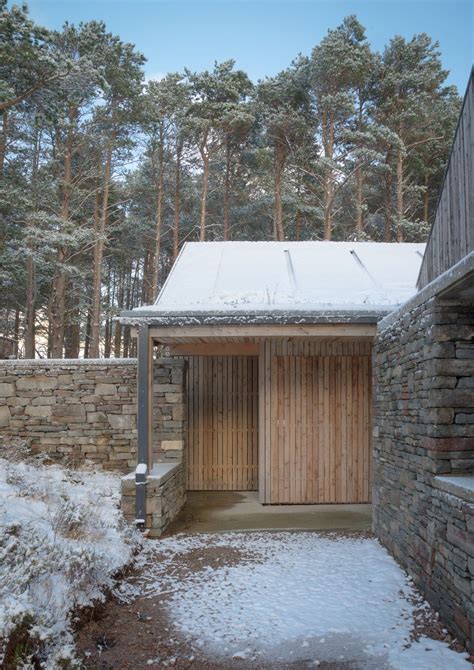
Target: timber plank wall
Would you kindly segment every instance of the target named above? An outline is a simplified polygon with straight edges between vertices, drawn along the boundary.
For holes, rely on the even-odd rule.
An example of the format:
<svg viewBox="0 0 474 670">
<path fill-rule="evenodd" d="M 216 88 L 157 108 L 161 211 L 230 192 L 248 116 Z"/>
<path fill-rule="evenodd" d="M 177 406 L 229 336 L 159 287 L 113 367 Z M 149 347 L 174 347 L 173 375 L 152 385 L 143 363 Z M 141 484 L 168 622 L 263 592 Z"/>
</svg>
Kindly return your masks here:
<svg viewBox="0 0 474 670">
<path fill-rule="evenodd" d="M 258 490 L 258 358 L 254 356 L 189 356 L 188 361 L 188 443 L 187 466 L 188 490 Z"/>
<path fill-rule="evenodd" d="M 265 340 L 260 367 L 260 462 L 259 485 L 261 502 L 270 504 L 361 503 L 370 502 L 371 480 L 371 340 L 345 338 L 332 341 L 316 340 Z"/>
<path fill-rule="evenodd" d="M 418 279 L 418 287 L 420 290 L 458 262 L 474 249 L 474 160 L 473 156 L 474 134 L 474 70 L 472 70 L 446 171 L 442 188 L 438 202 L 434 220 Z"/>
<path fill-rule="evenodd" d="M 371 338 L 297 338 L 293 339 L 270 338 L 260 341 L 260 355 L 230 355 L 226 356 L 196 355 L 188 357 L 188 446 L 187 473 L 189 490 L 259 490 L 261 502 L 271 504 L 349 503 L 370 501 L 371 475 Z"/>
</svg>

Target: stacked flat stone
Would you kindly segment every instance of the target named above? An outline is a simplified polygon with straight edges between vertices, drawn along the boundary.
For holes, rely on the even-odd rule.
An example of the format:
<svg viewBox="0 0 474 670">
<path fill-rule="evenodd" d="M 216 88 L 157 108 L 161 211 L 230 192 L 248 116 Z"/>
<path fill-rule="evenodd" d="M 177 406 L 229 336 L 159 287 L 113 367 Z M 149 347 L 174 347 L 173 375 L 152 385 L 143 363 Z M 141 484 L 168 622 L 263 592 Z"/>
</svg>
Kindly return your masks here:
<svg viewBox="0 0 474 670">
<path fill-rule="evenodd" d="M 184 505 L 186 499 L 185 470 L 182 463 L 168 463 L 157 465 L 147 477 L 146 484 L 146 506 L 145 527 L 148 531 L 149 537 L 156 538 L 161 536 L 178 514 Z M 135 477 L 133 473 L 122 478 L 122 488 L 121 509 L 126 519 L 131 523 L 135 523 Z"/>
<path fill-rule="evenodd" d="M 90 460 L 108 470 L 128 472 L 136 466 L 137 449 L 136 413 L 137 359 L 65 360 L 50 360 L 22 360 L 0 361 L 0 431 L 8 444 L 8 437 L 24 439 L 35 453 L 46 452 L 52 459 L 74 466 Z M 180 461 L 182 457 L 185 431 L 184 360 L 169 358 L 154 362 L 154 395 L 153 402 L 154 452 L 156 460 Z"/>
<path fill-rule="evenodd" d="M 373 494 L 374 530 L 383 543 L 407 570 L 453 632 L 474 652 L 474 504 L 467 498 L 440 490 L 436 475 L 474 474 L 474 310 L 472 305 L 452 305 L 428 296 L 425 301 L 420 296 L 380 323 L 374 349 L 374 479 Z"/>
</svg>

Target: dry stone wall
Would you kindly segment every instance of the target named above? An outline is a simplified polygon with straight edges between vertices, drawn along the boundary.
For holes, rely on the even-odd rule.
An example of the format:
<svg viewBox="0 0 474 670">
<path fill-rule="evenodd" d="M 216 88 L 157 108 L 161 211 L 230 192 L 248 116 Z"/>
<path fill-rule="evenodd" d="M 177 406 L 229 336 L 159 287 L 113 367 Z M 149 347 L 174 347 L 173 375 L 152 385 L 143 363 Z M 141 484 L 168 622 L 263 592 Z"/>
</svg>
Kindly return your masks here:
<svg viewBox="0 0 474 670">
<path fill-rule="evenodd" d="M 432 297 L 424 301 L 413 301 L 402 311 L 381 322 L 374 347 L 374 475 L 373 498 L 374 530 L 382 542 L 410 573 L 429 601 L 437 608 L 446 624 L 474 651 L 474 504 L 464 497 L 441 491 L 436 480 L 439 475 L 474 474 L 474 310 L 472 305 L 449 305 Z"/>
<path fill-rule="evenodd" d="M 180 512 L 186 500 L 185 479 L 184 467 L 182 463 L 161 463 L 155 467 L 146 479 L 146 501 L 145 528 L 151 538 L 160 537 Z M 126 519 L 131 523 L 135 523 L 135 512 L 136 492 L 135 475 L 132 473 L 122 478 L 122 486 L 121 509 Z"/>
<path fill-rule="evenodd" d="M 105 469 L 128 472 L 136 466 L 136 405 L 137 363 L 136 359 L 104 359 L 95 361 L 87 360 L 24 360 L 0 361 L 0 433 L 5 437 L 24 438 L 35 452 L 47 452 L 53 459 L 75 465 L 88 460 L 102 465 Z M 154 460 L 180 461 L 183 453 L 185 429 L 184 362 L 178 359 L 166 358 L 154 363 Z"/>
</svg>

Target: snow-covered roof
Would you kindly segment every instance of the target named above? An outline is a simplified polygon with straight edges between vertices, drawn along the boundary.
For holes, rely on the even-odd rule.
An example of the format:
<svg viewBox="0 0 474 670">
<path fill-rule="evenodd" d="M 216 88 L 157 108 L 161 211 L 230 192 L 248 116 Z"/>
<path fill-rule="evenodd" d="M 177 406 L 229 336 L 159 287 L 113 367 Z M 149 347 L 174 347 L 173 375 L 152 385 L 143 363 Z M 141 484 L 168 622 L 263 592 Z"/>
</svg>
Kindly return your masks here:
<svg viewBox="0 0 474 670">
<path fill-rule="evenodd" d="M 154 305 L 141 307 L 122 315 L 149 318 L 171 315 L 187 316 L 209 314 L 232 317 L 237 315 L 297 313 L 303 316 L 309 312 L 367 313 L 383 315 L 391 311 L 411 297 L 416 291 L 416 281 L 425 247 L 425 244 L 358 242 L 208 242 L 186 243 Z"/>
</svg>

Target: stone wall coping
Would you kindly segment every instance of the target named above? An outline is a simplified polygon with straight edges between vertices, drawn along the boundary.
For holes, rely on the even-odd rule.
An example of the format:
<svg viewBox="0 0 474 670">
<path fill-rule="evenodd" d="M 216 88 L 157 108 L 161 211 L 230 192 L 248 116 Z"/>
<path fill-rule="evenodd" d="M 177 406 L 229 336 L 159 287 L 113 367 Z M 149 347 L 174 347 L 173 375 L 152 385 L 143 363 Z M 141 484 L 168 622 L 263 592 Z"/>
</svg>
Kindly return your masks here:
<svg viewBox="0 0 474 670">
<path fill-rule="evenodd" d="M 379 333 L 390 327 L 404 315 L 431 299 L 446 291 L 451 287 L 459 282 L 468 275 L 474 272 L 474 252 L 471 252 L 456 264 L 431 282 L 398 308 L 379 321 L 377 328 Z"/>
<path fill-rule="evenodd" d="M 474 503 L 474 475 L 453 475 L 445 476 L 442 475 L 434 477 L 433 482 L 434 486 L 439 489 L 458 497 L 468 502 Z"/>
<path fill-rule="evenodd" d="M 178 462 L 170 462 L 168 463 L 155 463 L 147 477 L 147 481 L 151 480 L 155 483 L 162 484 L 178 471 L 182 467 L 182 463 Z M 129 481 L 127 480 L 135 481 L 135 471 L 122 477 L 122 480 Z"/>
<path fill-rule="evenodd" d="M 23 367 L 40 368 L 64 368 L 89 367 L 91 368 L 122 365 L 127 366 L 137 366 L 137 358 L 114 358 L 86 359 L 82 358 L 80 359 L 12 359 L 0 360 L 0 369 L 5 368 L 19 368 Z M 184 367 L 186 364 L 186 360 L 175 357 L 163 357 L 154 361 L 155 364 L 164 364 L 168 366 Z"/>
<path fill-rule="evenodd" d="M 172 462 L 168 463 L 155 463 L 152 467 L 151 472 L 148 476 L 148 478 L 159 484 L 162 484 L 174 474 L 180 470 L 182 466 L 182 463 L 178 462 L 175 463 Z"/>
<path fill-rule="evenodd" d="M 137 366 L 137 358 L 118 358 L 86 359 L 82 358 L 80 359 L 18 359 L 0 360 L 0 368 L 23 367 L 28 367 L 41 368 L 48 367 L 55 368 L 96 367 L 121 365 L 128 366 Z"/>
</svg>

